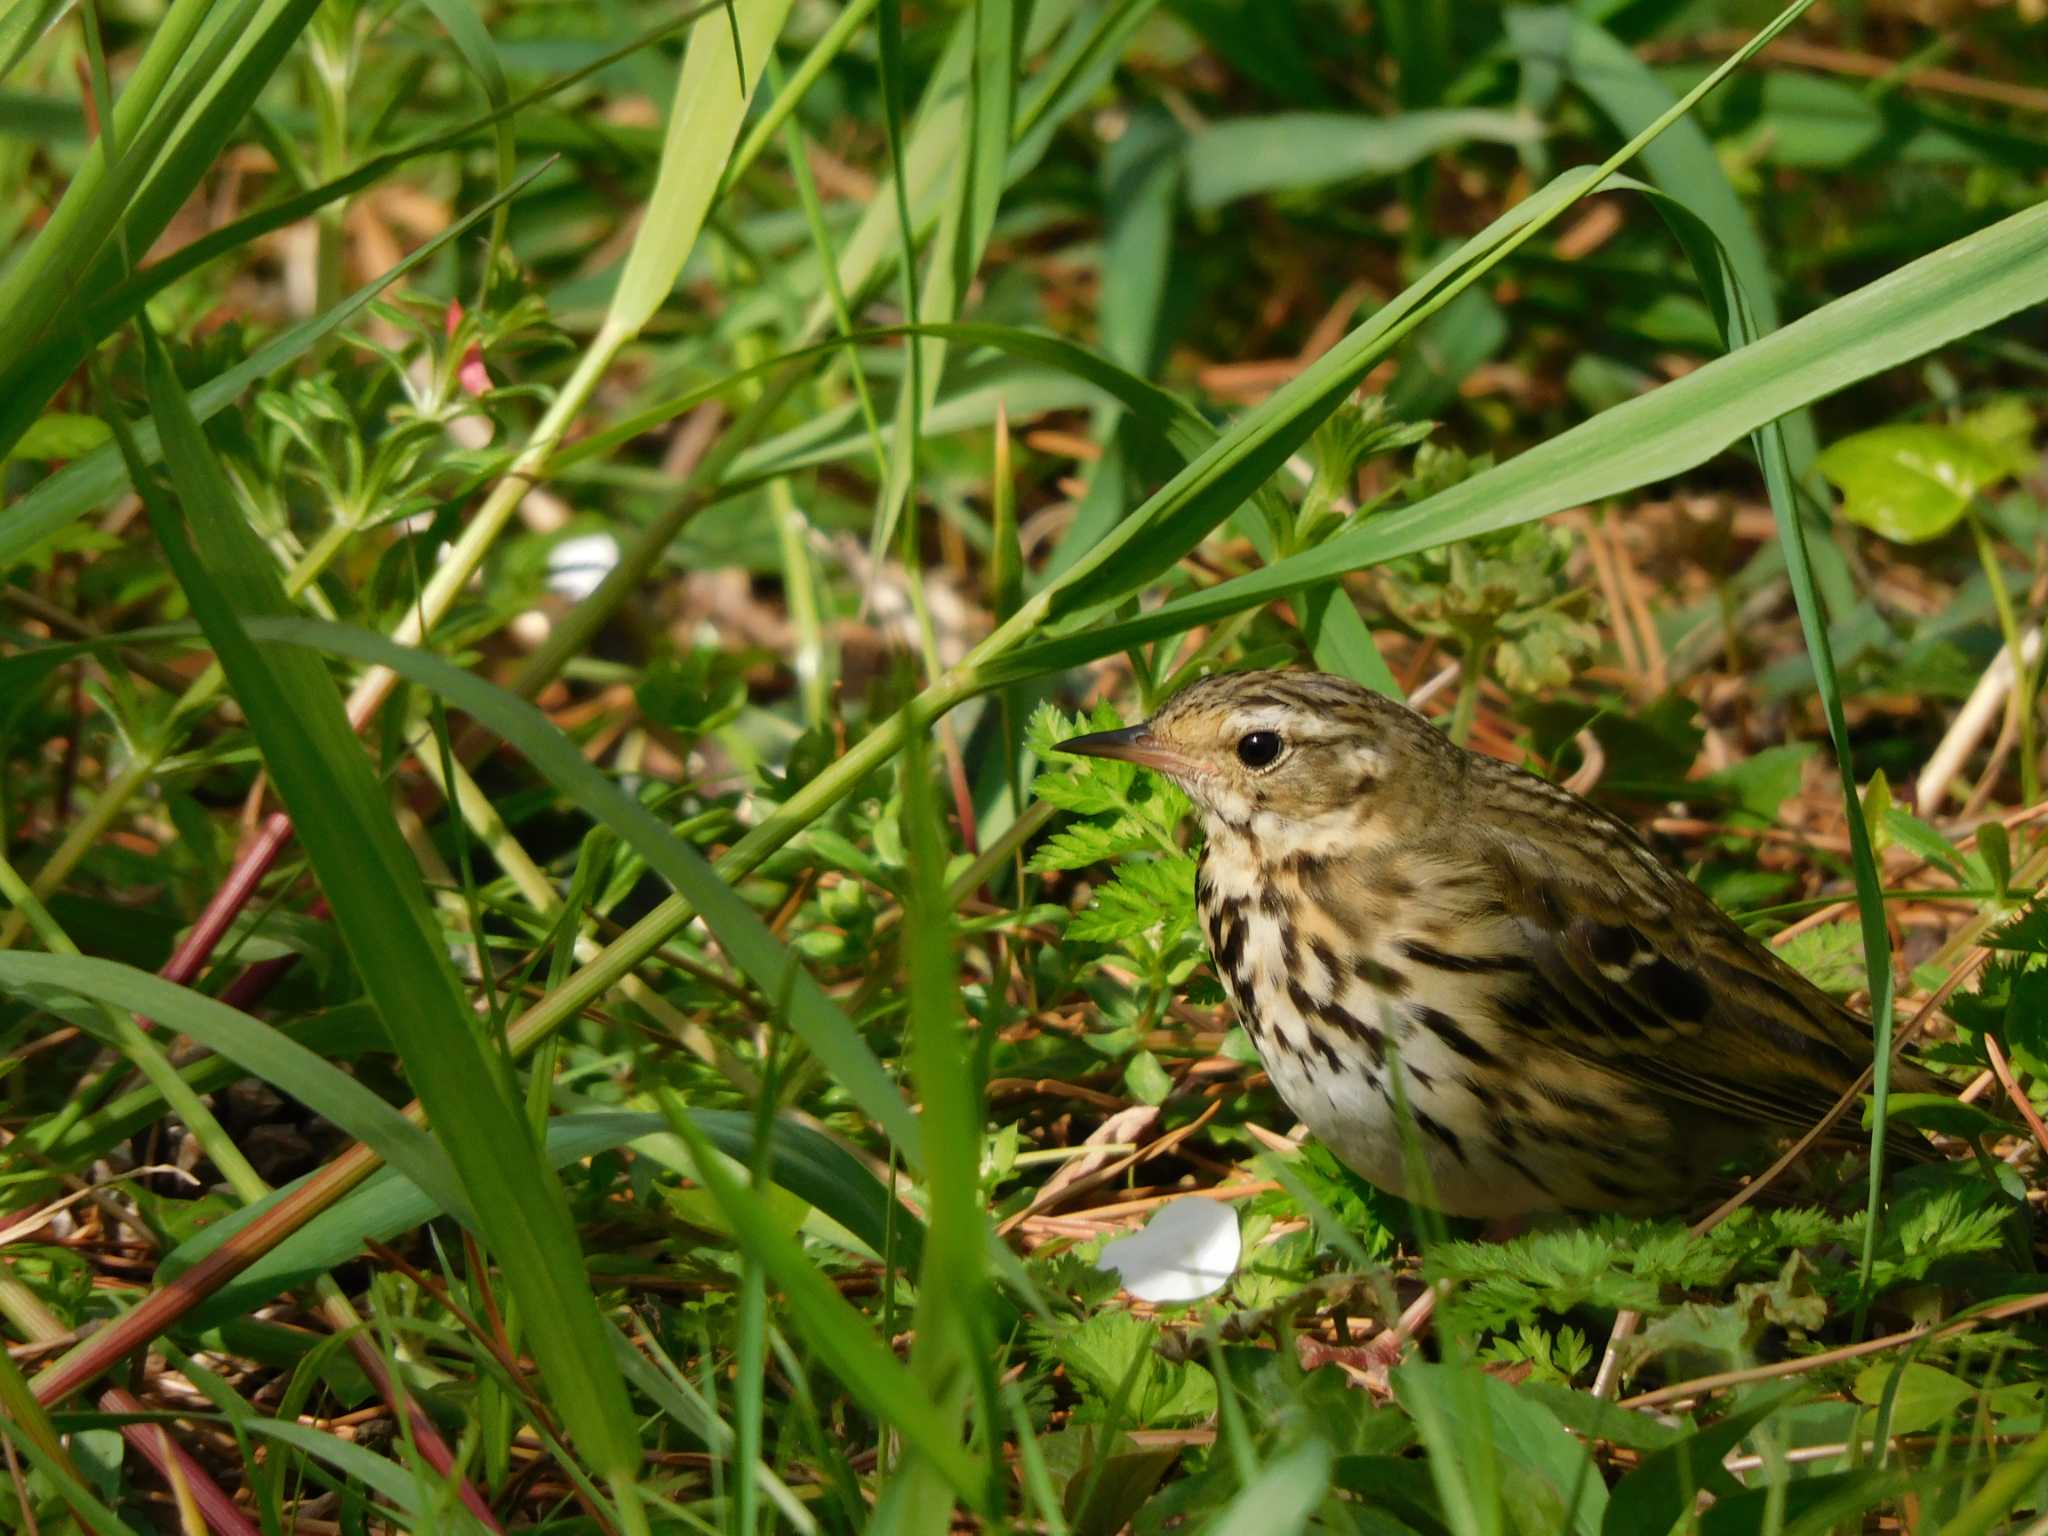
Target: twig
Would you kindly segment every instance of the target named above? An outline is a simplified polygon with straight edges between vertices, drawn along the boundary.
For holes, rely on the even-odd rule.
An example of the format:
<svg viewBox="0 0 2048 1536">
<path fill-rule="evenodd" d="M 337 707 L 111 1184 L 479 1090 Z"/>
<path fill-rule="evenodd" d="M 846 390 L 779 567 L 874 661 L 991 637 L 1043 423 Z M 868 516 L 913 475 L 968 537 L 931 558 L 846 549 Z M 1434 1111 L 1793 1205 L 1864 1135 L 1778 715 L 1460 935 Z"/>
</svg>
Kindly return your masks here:
<svg viewBox="0 0 2048 1536">
<path fill-rule="evenodd" d="M 2002 1048 L 1995 1035 L 1986 1032 L 1982 1038 L 1992 1069 L 2005 1089 L 2010 1100 L 2026 1121 L 2044 1152 L 2048 1152 L 2048 1129 L 2019 1085 L 2008 1063 Z"/>
<path fill-rule="evenodd" d="M 1921 1327 L 1796 1359 L 1705 1376 L 1621 1400 L 1621 1407 L 1640 1409 L 1696 1397 L 1706 1393 L 1763 1380 L 1801 1374 L 1923 1340 L 1930 1341 L 1973 1328 L 1982 1323 L 2001 1320 L 2048 1308 L 2048 1291 L 1995 1304 L 1979 1312 L 1932 1327 Z"/>
</svg>

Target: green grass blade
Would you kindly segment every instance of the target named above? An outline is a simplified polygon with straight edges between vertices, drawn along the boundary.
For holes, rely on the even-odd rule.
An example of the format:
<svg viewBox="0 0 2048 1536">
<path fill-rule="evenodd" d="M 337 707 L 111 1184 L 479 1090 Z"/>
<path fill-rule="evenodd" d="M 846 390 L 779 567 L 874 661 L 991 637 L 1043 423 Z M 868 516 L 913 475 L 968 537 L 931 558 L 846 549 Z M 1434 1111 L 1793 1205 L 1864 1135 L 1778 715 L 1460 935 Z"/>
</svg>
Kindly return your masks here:
<svg viewBox="0 0 2048 1536">
<path fill-rule="evenodd" d="M 4 81 L 30 50 L 60 19 L 69 6 L 69 0 L 11 0 L 0 12 L 0 81 Z"/>
<path fill-rule="evenodd" d="M 206 1046 L 349 1132 L 452 1211 L 467 1211 L 453 1169 L 431 1138 L 361 1083 L 273 1028 L 217 1000 L 118 962 L 86 957 L 11 951 L 0 955 L 0 990 L 29 999 L 67 995 L 89 999 L 150 1018 Z"/>
<path fill-rule="evenodd" d="M 636 335 L 668 297 L 697 238 L 738 135 L 752 91 L 789 10 L 792 0 L 733 0 L 730 30 L 715 17 L 692 30 L 671 106 L 656 183 L 649 201 L 647 216 L 628 255 L 604 325 L 621 336 Z M 732 54 L 735 45 L 740 49 L 739 74 Z"/>
<path fill-rule="evenodd" d="M 920 1275 L 914 1363 L 934 1402 L 957 1420 L 964 1383 L 974 1383 L 984 1433 L 994 1436 L 1001 1421 L 986 1320 L 988 1229 L 979 1188 L 984 1146 L 980 1085 L 971 1079 L 972 1039 L 963 1026 L 942 827 L 930 779 L 930 760 L 922 739 L 914 739 L 901 760 L 902 836 L 909 855 L 912 884 L 904 922 L 912 1060 L 925 1138 L 928 1234 Z"/>
<path fill-rule="evenodd" d="M 1763 240 L 1704 129 L 1689 118 L 1675 123 L 1641 154 L 1646 176 L 1715 232 L 1749 302 L 1757 334 L 1778 329 L 1780 315 Z M 1655 72 L 1606 29 L 1557 7 L 1508 10 L 1505 17 L 1510 45 L 1526 58 L 1539 52 L 1549 67 L 1561 66 L 1565 74 L 1624 134 L 1632 134 L 1667 110 L 1675 98 Z M 1796 482 L 1807 485 L 1819 444 L 1809 413 L 1792 412 L 1781 425 Z M 1817 546 L 1819 578 L 1829 607 L 1845 613 L 1854 604 L 1854 591 L 1846 563 L 1830 543 Z"/>
<path fill-rule="evenodd" d="M 315 215 L 334 201 L 388 180 L 394 172 L 417 159 L 457 149 L 482 132 L 503 127 L 534 106 L 640 52 L 723 5 L 721 0 L 706 2 L 645 31 L 629 41 L 451 129 L 429 135 L 363 161 L 347 173 L 297 194 L 271 202 L 195 239 L 144 268 L 106 294 L 89 300 L 82 319 L 88 334 L 103 336 L 136 314 L 152 296 L 211 261 L 243 248 L 258 237 Z M 509 207 L 509 195 L 531 182 L 538 171 L 527 172 L 478 211 L 502 215 Z M 439 246 L 454 231 L 444 231 L 432 243 Z"/>
<path fill-rule="evenodd" d="M 1983 328 L 2048 297 L 2048 207 L 2035 207 L 1949 245 L 1647 395 L 1634 398 L 1422 503 L 1372 519 L 1366 526 L 1267 568 L 1168 603 L 1142 618 L 1024 647 L 987 669 L 988 683 L 1068 667 L 1235 613 L 1282 595 L 1398 556 L 1625 493 L 1696 467 L 1788 412 Z"/>
<path fill-rule="evenodd" d="M 510 104 L 509 87 L 495 42 L 470 0 L 420 0 L 437 17 L 484 92 L 488 106 L 495 113 L 507 112 Z M 499 118 L 494 129 L 497 158 L 497 184 L 501 189 L 514 179 L 517 161 L 513 123 L 508 114 Z M 503 240 L 508 207 L 501 204 L 493 220 L 488 251 L 482 265 L 487 273 Z"/>
<path fill-rule="evenodd" d="M 390 1240 L 452 1209 L 445 1200 L 428 1194 L 397 1160 L 380 1172 L 264 1254 L 189 1315 L 189 1326 L 206 1327 L 249 1313 L 299 1285 L 358 1256 L 367 1239 Z M 855 1157 L 819 1133 L 787 1120 L 776 1120 L 768 1140 L 766 1176 L 819 1210 L 878 1253 L 890 1221 L 888 1192 Z M 669 1129 L 662 1116 L 598 1110 L 553 1117 L 547 1127 L 546 1156 L 552 1167 L 562 1168 Z M 277 1203 L 291 1199 L 304 1179 L 218 1220 L 176 1247 L 159 1262 L 158 1283 L 166 1283 L 198 1264 Z M 758 1147 L 751 1117 L 734 1111 L 692 1110 L 693 1119 L 710 1143 L 735 1160 L 750 1161 Z M 894 1217 L 896 1239 L 915 1263 L 924 1250 L 924 1225 L 899 1205 Z"/>
<path fill-rule="evenodd" d="M 723 1167 L 692 1119 L 690 1108 L 666 1087 L 657 1093 L 673 1129 L 691 1148 L 701 1182 L 718 1202 L 740 1243 L 786 1293 L 790 1313 L 823 1360 L 878 1419 L 901 1435 L 906 1445 L 928 1461 L 963 1499 L 977 1504 L 985 1491 L 985 1471 L 979 1460 L 961 1446 L 923 1388 L 876 1337 L 871 1323 L 851 1306 L 810 1261 L 799 1244 L 781 1230 Z"/>
<path fill-rule="evenodd" d="M 604 1475 L 625 1490 L 639 1475 L 638 1442 L 561 1187 L 541 1159 L 512 1095 L 506 1063 L 485 1050 L 414 867 L 329 677 L 314 656 L 292 648 L 258 647 L 242 628 L 242 615 L 275 616 L 290 611 L 278 572 L 244 518 L 160 347 L 151 342 L 147 359 L 150 397 L 184 517 L 153 487 L 142 487 L 160 542 L 244 710 L 353 959 L 510 1285 L 549 1394 L 585 1454 Z"/>
<path fill-rule="evenodd" d="M 1517 145 L 1538 141 L 1545 133 L 1540 121 L 1522 113 L 1489 109 L 1425 109 L 1388 116 L 1330 113 L 1292 113 L 1228 119 L 1193 136 L 1185 152 L 1188 198 L 1197 210 L 1214 210 L 1238 199 L 1263 193 L 1394 175 L 1443 152 L 1473 141 Z"/>
<path fill-rule="evenodd" d="M 893 1083 L 840 1010 L 752 910 L 710 868 L 696 851 L 586 760 L 573 743 L 531 705 L 427 652 L 401 646 L 371 632 L 296 617 L 252 620 L 248 633 L 264 640 L 309 646 L 388 668 L 435 693 L 513 745 L 564 794 L 614 831 L 699 911 L 734 963 L 770 998 L 781 1002 L 789 1024 L 873 1121 L 903 1147 L 908 1158 L 922 1166 L 920 1129 Z"/>
<path fill-rule="evenodd" d="M 318 0 L 275 0 L 267 17 L 259 4 L 219 15 L 211 37 L 184 63 L 180 76 L 101 183 L 68 189 L 59 209 L 0 285 L 0 455 L 4 455 L 46 403 L 49 391 L 23 382 L 31 371 L 39 382 L 67 375 L 87 354 L 92 343 L 77 320 L 84 296 L 109 289 L 126 275 L 116 240 L 117 231 L 138 254 L 153 244 L 217 158 L 228 137 L 318 6 Z"/>
<path fill-rule="evenodd" d="M 497 196 L 463 215 L 391 268 L 325 312 L 291 328 L 241 362 L 193 391 L 189 402 L 196 418 L 203 423 L 237 399 L 247 387 L 283 368 L 356 319 L 380 293 L 433 258 L 540 174 L 536 169 Z M 110 442 L 37 485 L 0 518 L 0 569 L 14 565 L 33 547 L 120 493 L 130 480 L 119 446 Z M 154 463 L 161 451 L 155 423 L 143 420 L 134 426 L 135 441 L 145 463 Z"/>
</svg>

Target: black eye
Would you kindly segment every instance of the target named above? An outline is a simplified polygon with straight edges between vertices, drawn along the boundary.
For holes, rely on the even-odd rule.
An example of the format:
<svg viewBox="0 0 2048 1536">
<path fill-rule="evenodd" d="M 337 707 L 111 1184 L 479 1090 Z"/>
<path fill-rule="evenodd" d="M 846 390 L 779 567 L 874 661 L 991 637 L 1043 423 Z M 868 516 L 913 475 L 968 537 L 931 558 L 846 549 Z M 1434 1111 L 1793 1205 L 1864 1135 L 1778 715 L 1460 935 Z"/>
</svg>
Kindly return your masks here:
<svg viewBox="0 0 2048 1536">
<path fill-rule="evenodd" d="M 1236 750 L 1240 762 L 1249 768 L 1258 769 L 1271 765 L 1281 753 L 1283 744 L 1279 733 L 1267 730 L 1248 732 L 1239 740 Z"/>
</svg>

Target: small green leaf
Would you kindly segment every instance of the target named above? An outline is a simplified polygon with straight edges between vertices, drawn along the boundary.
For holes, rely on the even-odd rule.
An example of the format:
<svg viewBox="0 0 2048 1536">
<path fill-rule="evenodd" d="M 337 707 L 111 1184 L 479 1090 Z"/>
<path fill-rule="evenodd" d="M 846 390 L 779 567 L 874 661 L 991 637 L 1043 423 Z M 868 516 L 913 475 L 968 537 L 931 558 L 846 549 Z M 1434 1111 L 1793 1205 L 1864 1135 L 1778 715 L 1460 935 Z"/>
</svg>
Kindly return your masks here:
<svg viewBox="0 0 2048 1536">
<path fill-rule="evenodd" d="M 2022 476 L 2032 472 L 2036 464 L 2033 440 L 2035 421 L 2033 406 L 2021 396 L 2001 396 L 1965 415 L 1956 424 L 1957 428 L 1969 436 L 2012 476 Z"/>
<path fill-rule="evenodd" d="M 1858 1375 L 1852 1389 L 1857 1400 L 1870 1406 L 1880 1406 L 1895 1375 L 1898 1382 L 1891 1409 L 1890 1433 L 1911 1434 L 1929 1431 L 1948 1419 L 1957 1409 L 1977 1396 L 1976 1388 L 1955 1375 L 1923 1362 L 1909 1362 L 1901 1367 L 1887 1362 L 1871 1365 Z"/>
<path fill-rule="evenodd" d="M 1783 802 L 1799 791 L 1805 762 L 1816 752 L 1812 742 L 1769 747 L 1710 777 L 1708 782 L 1733 794 L 1737 807 L 1766 823 L 1776 823 Z"/>
<path fill-rule="evenodd" d="M 1951 841 L 1934 827 L 1905 811 L 1894 806 L 1884 811 L 1883 824 L 1889 836 L 1887 841 L 1901 845 L 1928 862 L 1937 865 L 1960 880 L 1963 876 L 1962 857 Z"/>
<path fill-rule="evenodd" d="M 1867 980 L 1860 928 L 1854 921 L 1842 920 L 1806 930 L 1778 946 L 1779 956 L 1823 991 L 1840 998 L 1858 989 Z"/>
<path fill-rule="evenodd" d="M 1077 823 L 1046 839 L 1039 846 L 1026 867 L 1033 873 L 1082 868 L 1152 846 L 1152 836 L 1135 818 L 1125 817 L 1109 827 L 1091 823 Z"/>
<path fill-rule="evenodd" d="M 1076 1417 L 1099 1421 L 1127 1379 L 1135 1372 L 1124 1406 L 1124 1422 L 1137 1427 L 1155 1427 L 1203 1421 L 1217 1410 L 1216 1384 L 1209 1372 L 1198 1365 L 1170 1362 L 1153 1350 L 1160 1333 L 1154 1325 L 1125 1311 L 1107 1311 L 1054 1337 L 1050 1348 L 1086 1401 Z"/>
<path fill-rule="evenodd" d="M 2010 449 L 1984 440 L 1965 428 L 1901 422 L 1839 440 L 1819 455 L 1818 467 L 1844 495 L 1843 516 L 1895 543 L 1918 544 L 1938 538 L 1951 529 L 1979 494 L 2012 474 Z"/>
<path fill-rule="evenodd" d="M 83 457 L 111 441 L 111 430 L 104 422 L 93 416 L 51 411 L 38 418 L 26 431 L 7 456 L 27 460 L 71 460 Z"/>
<path fill-rule="evenodd" d="M 1881 855 L 1892 840 L 1887 819 L 1894 802 L 1886 774 L 1880 769 L 1872 774 L 1862 799 L 1863 816 L 1874 854 Z"/>
<path fill-rule="evenodd" d="M 1892 1093 L 1887 1096 L 1888 1121 L 1897 1125 L 1917 1127 L 1972 1141 L 1985 1136 L 2004 1136 L 2013 1128 L 1984 1110 L 1943 1093 Z M 1872 1117 L 1871 1099 L 1865 1097 L 1862 1122 L 1868 1130 Z"/>
<path fill-rule="evenodd" d="M 1984 864 L 1997 899 L 2002 902 L 2006 900 L 2010 888 L 2011 866 L 2009 835 L 2004 825 L 1996 820 L 1986 822 L 1978 828 L 1976 835 L 1977 851 Z"/>
<path fill-rule="evenodd" d="M 1137 1099 L 1144 1103 L 1155 1106 L 1163 1102 L 1172 1090 L 1173 1082 L 1154 1054 L 1148 1050 L 1140 1050 L 1133 1055 L 1126 1067 L 1124 1078 L 1125 1085 Z"/>
</svg>

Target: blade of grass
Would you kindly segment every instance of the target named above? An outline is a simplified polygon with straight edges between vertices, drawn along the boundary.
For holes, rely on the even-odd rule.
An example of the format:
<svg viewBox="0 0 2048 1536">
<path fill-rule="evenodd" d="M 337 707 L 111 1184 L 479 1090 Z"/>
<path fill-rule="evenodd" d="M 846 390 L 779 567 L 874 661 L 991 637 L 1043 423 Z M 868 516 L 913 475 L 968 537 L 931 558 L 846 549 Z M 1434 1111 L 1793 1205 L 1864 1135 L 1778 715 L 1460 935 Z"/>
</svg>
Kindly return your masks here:
<svg viewBox="0 0 2048 1536">
<path fill-rule="evenodd" d="M 145 331 L 150 398 L 184 514 L 152 486 L 141 486 L 157 536 L 254 729 L 279 795 L 293 818 L 346 944 L 512 1288 L 551 1397 L 582 1449 L 619 1492 L 621 1517 L 637 1527 L 638 1442 L 561 1187 L 539 1157 L 510 1091 L 503 1060 L 485 1052 L 412 863 L 330 681 L 316 659 L 302 651 L 258 648 L 242 628 L 242 615 L 273 616 L 290 611 L 277 570 L 245 521 L 159 345 Z"/>
<path fill-rule="evenodd" d="M 0 14 L 0 81 L 4 81 L 30 50 L 61 18 L 70 0 L 12 0 Z"/>
<path fill-rule="evenodd" d="M 47 402 L 49 389 L 26 387 L 21 375 L 33 369 L 38 382 L 50 380 L 50 353 L 65 358 L 66 374 L 90 350 L 76 313 L 84 295 L 104 291 L 123 277 L 116 232 L 138 253 L 151 246 L 217 158 L 227 138 L 318 7 L 318 0 L 277 0 L 259 22 L 264 0 L 251 1 L 212 17 L 213 33 L 197 46 L 146 121 L 122 145 L 122 153 L 102 183 L 73 183 L 26 253 L 0 278 L 0 456 L 5 454 Z"/>
<path fill-rule="evenodd" d="M 644 50 L 714 10 L 723 10 L 723 0 L 709 0 L 641 33 L 627 43 L 451 129 L 435 133 L 366 160 L 342 176 L 265 205 L 176 249 L 86 306 L 83 323 L 90 335 L 105 335 L 136 314 L 152 296 L 211 261 L 240 250 L 261 236 L 311 217 L 335 200 L 388 180 L 394 171 L 417 159 L 459 148 L 481 133 L 503 127 L 538 104 Z M 501 192 L 484 209 L 497 214 L 510 206 Z M 534 178 L 531 172 L 517 179 L 521 188 Z M 434 243 L 447 239 L 446 231 Z"/>
<path fill-rule="evenodd" d="M 391 268 L 328 311 L 291 328 L 238 364 L 203 384 L 190 395 L 194 416 L 203 423 L 234 401 L 251 384 L 282 369 L 357 318 L 382 291 L 431 260 L 507 200 L 515 196 L 540 173 L 537 167 L 496 197 L 466 213 Z M 130 480 L 119 446 L 109 442 L 33 487 L 0 520 L 0 569 L 16 564 L 30 550 L 88 512 L 115 497 Z M 161 452 L 155 423 L 143 420 L 133 428 L 137 449 L 144 463 L 154 463 Z"/>
<path fill-rule="evenodd" d="M 982 1461 L 961 1446 L 923 1388 L 877 1338 L 869 1321 L 853 1308 L 810 1261 L 802 1250 L 723 1168 L 709 1143 L 697 1129 L 688 1105 L 665 1086 L 656 1095 L 676 1134 L 690 1146 L 702 1183 L 717 1202 L 738 1240 L 786 1294 L 789 1312 L 821 1357 L 878 1420 L 902 1436 L 904 1442 L 932 1465 L 962 1499 L 978 1507 L 987 1490 L 987 1471 Z"/>
<path fill-rule="evenodd" d="M 115 961 L 87 957 L 37 953 L 0 953 L 0 991 L 28 999 L 76 996 L 147 1017 L 202 1044 L 366 1142 L 447 1210 L 468 1213 L 454 1169 L 433 1140 L 360 1082 L 270 1026 L 216 1000 Z"/>
<path fill-rule="evenodd" d="M 205 1328 L 251 1312 L 315 1274 L 332 1269 L 359 1255 L 366 1239 L 389 1240 L 442 1214 L 462 1214 L 428 1193 L 397 1162 L 264 1253 L 187 1318 L 187 1327 Z M 773 1122 L 767 1144 L 766 1177 L 810 1204 L 878 1253 L 887 1239 L 891 1196 L 854 1156 L 810 1128 L 780 1119 Z M 667 1121 L 658 1115 L 613 1111 L 592 1111 L 556 1116 L 548 1124 L 545 1153 L 552 1167 L 564 1167 L 667 1130 Z M 159 1262 L 158 1283 L 168 1283 L 198 1266 L 243 1230 L 264 1219 L 268 1209 L 295 1198 L 308 1180 L 299 1180 L 263 1201 L 228 1214 L 180 1244 Z M 702 1109 L 690 1111 L 707 1140 L 727 1156 L 747 1163 L 760 1145 L 749 1116 L 732 1111 Z M 897 1239 L 916 1262 L 924 1250 L 924 1225 L 899 1205 L 893 1216 Z"/>
<path fill-rule="evenodd" d="M 1985 327 L 2048 296 L 2048 208 L 2035 207 L 1949 245 L 1647 395 L 1636 397 L 1432 498 L 1370 520 L 1365 526 L 1266 568 L 1167 603 L 1145 617 L 1018 649 L 999 663 L 989 681 L 1071 666 L 1229 615 L 1279 596 L 1398 556 L 1625 493 L 1694 468 L 1787 412 Z"/>
<path fill-rule="evenodd" d="M 637 800 L 624 793 L 536 708 L 428 652 L 402 647 L 378 634 L 296 617 L 275 617 L 250 621 L 247 632 L 261 640 L 311 646 L 386 668 L 426 687 L 513 745 L 546 777 L 596 819 L 610 827 L 701 913 L 728 956 L 769 997 L 780 1001 L 787 1022 L 873 1122 L 902 1145 L 913 1163 L 922 1166 L 920 1129 L 893 1083 L 842 1012 L 798 961 L 689 844 L 677 836 Z"/>
<path fill-rule="evenodd" d="M 1826 607 L 1817 585 L 1783 435 L 1774 422 L 1760 430 L 1758 446 L 1794 596 L 1838 767 L 1844 801 L 1869 994 L 1868 1013 L 1875 1039 L 1867 1203 L 1853 1335 L 1860 1339 L 1865 1331 L 1882 1212 L 1887 1103 L 1892 1061 L 1894 975 L 1881 880 L 1859 796 L 1852 751 L 1833 654 Z"/>
<path fill-rule="evenodd" d="M 919 1281 L 912 1363 L 931 1399 L 957 1426 L 968 1383 L 975 1389 L 984 1444 L 998 1436 L 1001 1418 L 987 1318 L 987 1255 L 991 1235 L 982 1204 L 980 1178 L 983 1156 L 981 1085 L 972 1080 L 972 1053 L 964 1035 L 941 824 L 931 782 L 929 757 L 922 738 L 912 741 L 901 759 L 902 838 L 909 855 L 911 884 L 904 922 L 912 1064 L 925 1139 L 928 1232 Z"/>
<path fill-rule="evenodd" d="M 1704 129 L 1689 119 L 1676 122 L 1641 154 L 1646 176 L 1715 232 L 1750 303 L 1755 333 L 1765 335 L 1779 328 L 1780 315 L 1763 240 Z M 1559 7 L 1509 10 L 1505 16 L 1509 45 L 1525 58 L 1540 51 L 1625 134 L 1630 134 L 1668 108 L 1673 96 L 1654 71 L 1605 28 Z M 1782 426 L 1796 485 L 1813 485 L 1812 466 L 1818 450 L 1817 435 L 1808 411 L 1791 412 Z M 1831 543 L 1818 546 L 1816 572 L 1829 609 L 1845 613 L 1854 608 L 1855 594 L 1847 564 Z"/>
</svg>

